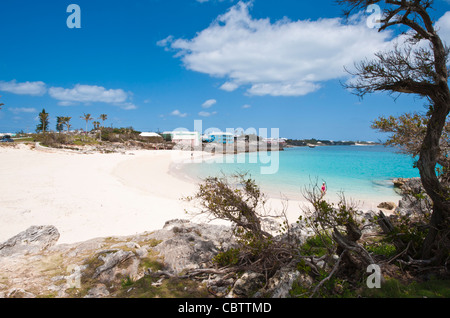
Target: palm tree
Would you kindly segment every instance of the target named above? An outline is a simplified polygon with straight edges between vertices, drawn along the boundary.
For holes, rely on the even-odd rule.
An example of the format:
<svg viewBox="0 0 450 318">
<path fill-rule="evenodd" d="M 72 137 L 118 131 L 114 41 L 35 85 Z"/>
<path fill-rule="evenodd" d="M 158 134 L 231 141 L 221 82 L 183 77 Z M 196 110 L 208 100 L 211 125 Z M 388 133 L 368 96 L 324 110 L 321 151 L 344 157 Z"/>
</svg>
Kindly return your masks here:
<svg viewBox="0 0 450 318">
<path fill-rule="evenodd" d="M 49 113 L 46 112 L 44 108 L 40 114 L 39 112 L 39 116 L 40 124 L 37 125 L 37 131 L 41 131 L 44 133 L 46 132 L 49 124 Z"/>
<path fill-rule="evenodd" d="M 0 103 L 0 108 L 1 110 L 1 106 L 5 105 L 2 103 Z M 0 97 L 1 97 L 1 96 L 0 95 Z"/>
<path fill-rule="evenodd" d="M 94 128 L 94 129 L 98 130 L 100 125 L 100 122 L 96 121 L 93 122 Z"/>
<path fill-rule="evenodd" d="M 86 130 L 85 130 L 87 133 L 87 128 L 89 120 L 90 121 L 94 119 L 91 116 L 91 114 L 83 114 L 85 115 L 80 117 L 80 118 L 86 121 Z"/>
<path fill-rule="evenodd" d="M 102 120 L 102 124 L 104 125 L 104 121 L 107 120 L 107 115 L 106 114 L 102 114 L 99 116 L 100 117 L 98 118 Z"/>
<path fill-rule="evenodd" d="M 56 130 L 60 133 L 63 129 L 65 117 L 59 116 L 57 117 Z"/>
<path fill-rule="evenodd" d="M 73 117 L 63 117 L 63 126 L 64 124 L 67 128 L 67 132 L 69 132 L 70 126 L 71 128 L 70 121 L 72 118 Z"/>
</svg>

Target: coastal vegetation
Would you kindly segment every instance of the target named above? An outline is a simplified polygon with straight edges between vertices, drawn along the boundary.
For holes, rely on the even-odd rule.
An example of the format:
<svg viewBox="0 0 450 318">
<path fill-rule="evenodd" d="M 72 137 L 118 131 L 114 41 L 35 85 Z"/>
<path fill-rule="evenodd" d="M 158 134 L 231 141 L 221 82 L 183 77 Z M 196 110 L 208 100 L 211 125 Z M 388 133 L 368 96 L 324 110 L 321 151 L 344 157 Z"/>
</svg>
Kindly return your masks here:
<svg viewBox="0 0 450 318">
<path fill-rule="evenodd" d="M 432 297 L 448 297 L 450 292 L 448 285 L 450 281 L 446 265 L 436 266 L 429 262 L 417 261 L 411 257 L 420 255 L 423 246 L 430 214 L 424 201 L 430 200 L 426 195 L 418 196 L 417 184 L 401 187 L 405 197 L 412 203 L 405 211 L 400 210 L 388 217 L 381 211 L 377 214 L 373 212 L 365 213 L 359 211 L 356 204 L 347 200 L 343 194 L 337 205 L 326 201 L 317 184 L 303 190 L 303 195 L 310 205 L 299 212 L 300 216 L 296 224 L 289 225 L 285 218 L 285 211 L 272 211 L 266 207 L 265 196 L 253 180 L 244 173 L 237 174 L 220 178 L 206 178 L 194 196 L 185 199 L 198 204 L 199 213 L 213 219 L 221 219 L 231 222 L 237 244 L 232 248 L 222 251 L 213 258 L 211 265 L 217 273 L 228 276 L 246 273 L 253 273 L 263 281 L 255 292 L 259 297 L 264 297 L 265 289 L 279 272 L 288 269 L 297 274 L 289 293 L 290 297 L 415 297 L 422 296 Z M 368 269 L 375 264 L 381 269 L 380 286 L 374 290 L 368 283 Z M 247 294 L 252 297 L 256 294 Z"/>
<path fill-rule="evenodd" d="M 17 140 L 21 142 L 38 142 L 43 146 L 47 147 L 82 151 L 91 146 L 100 151 L 112 151 L 120 149 L 173 149 L 173 143 L 164 141 L 162 137 L 141 137 L 139 131 L 135 131 L 132 127 L 124 128 L 118 128 L 102 127 L 87 134 L 83 133 L 72 133 L 52 132 L 33 134 L 22 134 L 25 138 Z"/>
<path fill-rule="evenodd" d="M 51 130 L 49 125 L 50 119 L 50 114 L 43 109 L 39 114 L 39 123 L 36 127 L 36 133 L 26 133 L 22 131 L 17 132 L 15 137 L 17 142 L 24 143 L 34 143 L 38 142 L 41 146 L 64 149 L 84 151 L 86 147 L 95 149 L 105 152 L 114 152 L 119 149 L 123 149 L 127 148 L 134 149 L 171 149 L 175 146 L 172 142 L 166 141 L 161 137 L 146 137 L 140 136 L 141 132 L 136 130 L 132 127 L 124 127 L 116 128 L 103 126 L 108 117 L 107 114 L 101 114 L 98 119 L 103 122 L 95 121 L 91 114 L 85 114 L 79 117 L 86 122 L 86 130 L 71 130 L 72 126 L 71 121 L 73 117 L 65 116 L 57 116 L 55 130 Z M 93 121 L 93 129 L 88 131 L 88 123 Z"/>
</svg>

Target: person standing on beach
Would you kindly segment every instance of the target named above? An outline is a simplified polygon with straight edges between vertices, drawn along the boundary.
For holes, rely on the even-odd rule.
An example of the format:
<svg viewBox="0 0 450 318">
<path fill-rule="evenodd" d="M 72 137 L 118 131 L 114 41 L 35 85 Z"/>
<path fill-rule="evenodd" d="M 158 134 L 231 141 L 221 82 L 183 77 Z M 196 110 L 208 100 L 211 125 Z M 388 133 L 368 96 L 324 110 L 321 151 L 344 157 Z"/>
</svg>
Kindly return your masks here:
<svg viewBox="0 0 450 318">
<path fill-rule="evenodd" d="M 322 196 L 323 197 L 326 193 L 326 184 L 324 181 L 321 188 Z"/>
</svg>

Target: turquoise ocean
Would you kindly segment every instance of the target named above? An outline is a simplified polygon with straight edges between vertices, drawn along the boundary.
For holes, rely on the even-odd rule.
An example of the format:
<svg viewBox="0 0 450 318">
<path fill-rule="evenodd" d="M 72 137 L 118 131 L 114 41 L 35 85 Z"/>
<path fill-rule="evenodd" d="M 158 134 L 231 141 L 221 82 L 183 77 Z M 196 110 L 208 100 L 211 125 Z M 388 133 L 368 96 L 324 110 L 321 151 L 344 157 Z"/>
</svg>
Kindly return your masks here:
<svg viewBox="0 0 450 318">
<path fill-rule="evenodd" d="M 183 165 L 182 170 L 185 177 L 198 180 L 211 176 L 229 175 L 238 172 L 247 172 L 256 181 L 263 191 L 272 196 L 298 200 L 303 200 L 302 190 L 316 184 L 320 185 L 325 181 L 327 185 L 327 196 L 332 201 L 337 200 L 343 193 L 345 198 L 360 202 L 369 201 L 394 201 L 400 199 L 393 186 L 392 179 L 419 177 L 418 170 L 413 167 L 414 161 L 412 157 L 401 153 L 397 149 L 380 145 L 373 146 L 320 146 L 315 148 L 303 147 L 288 148 L 284 151 L 269 153 L 262 155 L 258 153 L 250 153 L 234 155 L 229 155 L 200 163 L 198 162 Z M 265 167 L 267 172 L 262 172 Z"/>
</svg>

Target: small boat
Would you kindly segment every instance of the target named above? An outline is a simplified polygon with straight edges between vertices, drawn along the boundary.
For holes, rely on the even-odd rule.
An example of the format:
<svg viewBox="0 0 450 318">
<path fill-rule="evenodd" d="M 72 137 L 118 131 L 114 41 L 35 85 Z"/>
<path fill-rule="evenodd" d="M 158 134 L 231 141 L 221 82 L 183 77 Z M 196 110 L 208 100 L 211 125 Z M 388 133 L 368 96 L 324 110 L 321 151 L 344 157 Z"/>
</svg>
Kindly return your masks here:
<svg viewBox="0 0 450 318">
<path fill-rule="evenodd" d="M 308 144 L 309 148 L 315 148 L 316 146 L 317 145 Z"/>
</svg>

